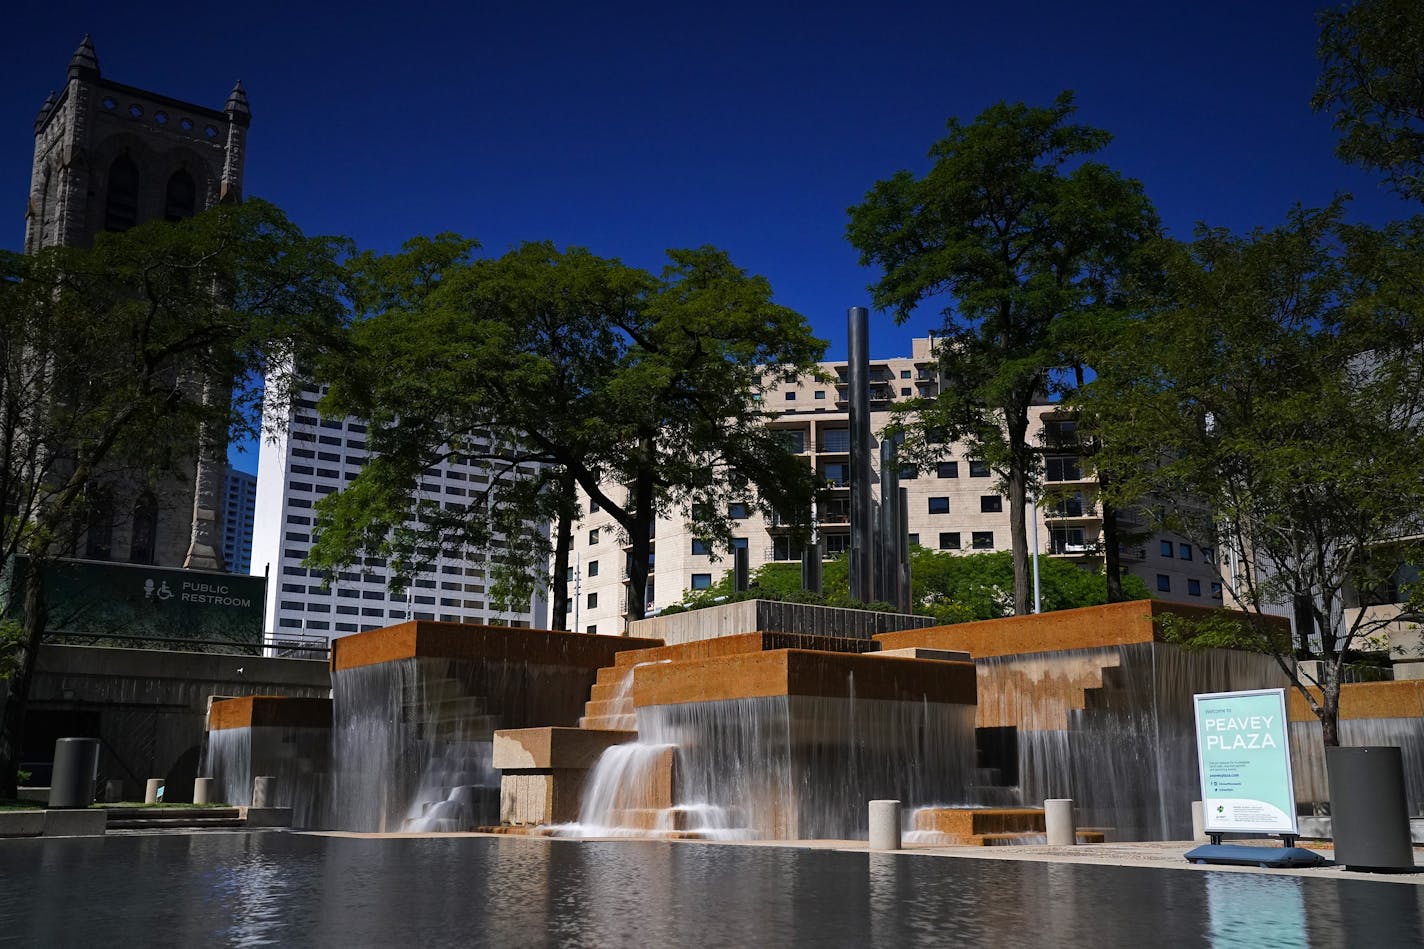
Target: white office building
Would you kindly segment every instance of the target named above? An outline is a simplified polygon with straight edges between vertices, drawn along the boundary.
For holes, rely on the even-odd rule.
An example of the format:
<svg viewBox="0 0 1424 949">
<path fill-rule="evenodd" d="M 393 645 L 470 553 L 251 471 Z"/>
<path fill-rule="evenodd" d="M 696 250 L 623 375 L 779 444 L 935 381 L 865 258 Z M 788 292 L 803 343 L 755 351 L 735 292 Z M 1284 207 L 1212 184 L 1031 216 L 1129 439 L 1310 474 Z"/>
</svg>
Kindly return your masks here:
<svg viewBox="0 0 1424 949">
<path fill-rule="evenodd" d="M 321 574 L 302 565 L 312 545 L 315 502 L 354 481 L 369 456 L 365 424 L 354 418 L 326 419 L 317 414 L 316 404 L 325 390 L 303 389 L 291 408 L 288 424 L 266 438 L 260 448 L 253 537 L 251 573 L 269 577 L 264 627 L 270 632 L 332 638 L 415 619 L 480 624 L 546 627 L 546 599 L 537 595 L 525 610 L 498 611 L 489 600 L 488 560 L 493 551 L 471 551 L 461 559 L 438 557 L 399 595 L 388 590 L 390 572 L 384 560 L 371 556 L 339 573 L 324 590 Z M 463 506 L 488 485 L 488 473 L 477 463 L 449 461 L 424 471 L 418 486 L 419 496 L 450 506 Z"/>
</svg>

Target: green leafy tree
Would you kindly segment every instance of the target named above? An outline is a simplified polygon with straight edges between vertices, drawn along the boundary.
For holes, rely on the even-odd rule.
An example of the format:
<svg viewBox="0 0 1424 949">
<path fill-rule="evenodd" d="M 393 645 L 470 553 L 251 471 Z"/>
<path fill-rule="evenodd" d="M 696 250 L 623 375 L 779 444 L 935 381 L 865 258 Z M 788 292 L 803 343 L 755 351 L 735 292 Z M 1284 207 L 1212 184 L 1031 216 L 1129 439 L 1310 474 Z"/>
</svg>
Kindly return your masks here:
<svg viewBox="0 0 1424 949">
<path fill-rule="evenodd" d="M 878 266 L 884 274 L 871 288 L 875 305 L 903 322 L 923 303 L 942 304 L 945 326 L 938 352 L 945 383 L 938 398 L 910 404 L 904 453 L 922 464 L 933 463 L 944 438 L 963 440 L 1000 475 L 1008 501 L 1015 570 L 1013 601 L 1019 614 L 1031 608 L 1025 503 L 1037 482 L 1041 459 L 1028 440 L 1030 412 L 1055 383 L 1054 369 L 1072 364 L 1082 334 L 1091 332 L 1094 314 L 1116 314 L 1126 305 L 1121 292 L 1124 277 L 1136 264 L 1141 246 L 1159 232 L 1158 219 L 1139 184 L 1088 158 L 1109 144 L 1108 132 L 1072 123 L 1073 97 L 1066 92 L 1048 109 L 1000 102 L 966 125 L 951 118 L 947 136 L 932 147 L 933 168 L 920 179 L 905 170 L 875 185 L 861 205 L 850 209 L 849 240 L 860 252 L 861 264 Z"/>
<path fill-rule="evenodd" d="M 1336 150 L 1341 158 L 1379 172 L 1400 195 L 1418 200 L 1424 199 L 1424 75 L 1420 75 L 1424 57 L 1424 6 L 1413 0 L 1362 0 L 1319 13 L 1321 32 L 1317 51 L 1323 66 L 1312 101 L 1314 109 L 1331 113 L 1341 138 Z"/>
<path fill-rule="evenodd" d="M 219 430 L 253 438 L 260 425 L 264 397 L 274 408 L 290 403 L 291 367 L 314 351 L 334 343 L 343 312 L 338 256 L 346 250 L 344 241 L 306 237 L 273 206 L 255 200 L 236 206 L 224 205 L 181 223 L 152 223 L 121 234 L 100 234 L 91 249 L 51 248 L 32 256 L 6 255 L 0 262 L 0 564 L 24 554 L 31 566 L 10 593 L 9 611 L 22 612 L 22 630 L 1 644 L 0 666 L 9 672 L 0 737 L 0 797 L 13 796 L 30 682 L 45 626 L 44 563 L 75 552 L 105 485 L 181 477 L 201 438 Z M 205 397 L 230 386 L 231 401 Z"/>
<path fill-rule="evenodd" d="M 807 512 L 816 486 L 812 471 L 766 426 L 757 399 L 765 382 L 809 369 L 824 348 L 798 314 L 772 303 L 768 281 L 737 269 L 723 252 L 710 248 L 669 251 L 670 263 L 659 277 L 579 249 L 560 251 L 548 244 L 527 244 L 495 260 L 445 263 L 434 290 L 415 303 L 379 308 L 354 326 L 352 355 L 327 368 L 333 384 L 323 409 L 369 418 L 371 448 L 379 453 L 349 488 L 321 503 L 312 562 L 329 567 L 349 562 L 363 550 L 390 558 L 399 583 L 435 550 L 459 551 L 489 545 L 496 531 L 504 536 L 495 568 L 503 579 L 504 600 L 515 603 L 543 584 L 550 546 L 539 525 L 556 519 L 555 620 L 565 573 L 575 485 L 615 519 L 629 545 L 630 617 L 643 616 L 654 526 L 659 511 L 687 510 L 697 535 L 730 549 L 729 502 L 754 501 L 766 511 Z M 450 453 L 481 460 L 492 466 L 491 490 L 466 507 L 410 499 L 418 473 Z"/>
<path fill-rule="evenodd" d="M 1203 227 L 1194 243 L 1171 248 L 1162 295 L 1129 332 L 1122 333 L 1084 394 L 1105 435 L 1096 461 L 1122 496 L 1158 498 L 1157 521 L 1217 550 L 1231 567 L 1228 604 L 1246 611 L 1230 632 L 1231 644 L 1273 655 L 1320 718 L 1327 744 L 1336 744 L 1341 668 L 1348 654 L 1397 617 L 1351 607 L 1387 585 L 1396 565 L 1380 555 L 1419 530 L 1424 493 L 1424 329 L 1417 291 L 1424 255 L 1419 223 L 1376 230 L 1341 225 L 1339 205 L 1321 211 L 1295 211 L 1285 226 L 1241 236 Z M 1295 666 L 1295 646 L 1270 615 L 1299 604 L 1309 619 L 1302 639 L 1325 663 L 1318 681 Z M 1223 629 L 1203 630 L 1204 644 L 1223 644 Z M 1404 616 L 1417 616 L 1418 590 Z"/>
</svg>

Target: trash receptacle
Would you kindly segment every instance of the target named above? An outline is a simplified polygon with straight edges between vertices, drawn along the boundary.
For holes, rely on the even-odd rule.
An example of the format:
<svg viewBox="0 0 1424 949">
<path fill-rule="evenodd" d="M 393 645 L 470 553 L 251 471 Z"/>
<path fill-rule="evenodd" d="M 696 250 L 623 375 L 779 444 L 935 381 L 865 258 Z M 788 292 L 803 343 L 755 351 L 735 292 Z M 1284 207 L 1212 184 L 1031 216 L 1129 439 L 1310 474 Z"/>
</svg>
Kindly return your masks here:
<svg viewBox="0 0 1424 949">
<path fill-rule="evenodd" d="M 1332 828 L 1336 863 L 1351 869 L 1377 871 L 1412 871 L 1414 866 L 1401 748 L 1389 746 L 1330 747 L 1325 750 L 1331 802 Z"/>
<path fill-rule="evenodd" d="M 56 742 L 49 800 L 49 808 L 85 808 L 93 803 L 95 782 L 99 757 L 99 739 L 81 738 L 59 738 Z"/>
</svg>

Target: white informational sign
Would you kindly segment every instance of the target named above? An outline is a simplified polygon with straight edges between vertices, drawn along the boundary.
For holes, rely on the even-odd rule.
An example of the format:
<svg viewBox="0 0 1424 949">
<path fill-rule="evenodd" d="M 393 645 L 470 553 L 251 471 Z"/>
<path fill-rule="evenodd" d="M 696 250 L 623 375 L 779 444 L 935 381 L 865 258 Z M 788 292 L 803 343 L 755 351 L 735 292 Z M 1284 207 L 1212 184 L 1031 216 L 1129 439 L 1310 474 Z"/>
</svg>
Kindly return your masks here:
<svg viewBox="0 0 1424 949">
<path fill-rule="evenodd" d="M 1210 833 L 1247 833 L 1298 834 L 1291 765 L 1286 700 L 1283 688 L 1194 695 L 1194 700 L 1200 780 L 1206 831 Z"/>
</svg>

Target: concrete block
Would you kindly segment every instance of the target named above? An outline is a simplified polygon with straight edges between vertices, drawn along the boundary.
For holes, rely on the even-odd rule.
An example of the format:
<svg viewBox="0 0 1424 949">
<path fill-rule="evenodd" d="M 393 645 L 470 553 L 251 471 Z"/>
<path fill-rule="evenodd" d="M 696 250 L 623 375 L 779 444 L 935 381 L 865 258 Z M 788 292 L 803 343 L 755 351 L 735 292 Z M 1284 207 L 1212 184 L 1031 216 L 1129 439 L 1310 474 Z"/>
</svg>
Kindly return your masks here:
<svg viewBox="0 0 1424 949">
<path fill-rule="evenodd" d="M 40 810 L 33 811 L 8 811 L 0 812 L 0 837 L 38 836 L 43 832 L 45 821 L 45 812 Z"/>
<path fill-rule="evenodd" d="M 1209 840 L 1209 836 L 1205 830 L 1205 822 L 1204 803 L 1200 801 L 1193 801 L 1191 807 L 1191 815 L 1193 840 L 1200 841 Z"/>
<path fill-rule="evenodd" d="M 154 804 L 159 802 L 160 798 L 160 792 L 164 785 L 164 778 L 149 778 L 146 782 L 144 804 Z"/>
<path fill-rule="evenodd" d="M 904 647 L 902 648 L 884 649 L 866 654 L 878 657 L 894 657 L 964 662 L 973 660 L 968 652 L 957 650 L 939 649 L 919 647 Z"/>
<path fill-rule="evenodd" d="M 247 827 L 251 828 L 274 827 L 290 827 L 292 823 L 292 807 L 260 807 L 255 805 L 239 808 Z"/>
<path fill-rule="evenodd" d="M 22 801 L 33 802 L 41 804 L 48 804 L 50 792 L 50 787 L 19 787 L 17 790 L 17 799 Z"/>
<path fill-rule="evenodd" d="M 105 794 L 104 799 L 106 803 L 115 803 L 123 800 L 124 783 L 122 779 L 107 779 L 105 786 Z"/>
<path fill-rule="evenodd" d="M 194 779 L 193 803 L 196 805 L 210 803 L 211 790 L 214 780 L 212 777 L 198 777 Z"/>
<path fill-rule="evenodd" d="M 94 808 L 84 809 L 51 809 L 44 812 L 43 835 L 47 837 L 58 836 L 101 836 L 105 834 L 107 815 L 103 809 Z"/>
<path fill-rule="evenodd" d="M 500 770 L 590 769 L 608 747 L 636 740 L 636 731 L 587 729 L 564 727 L 536 727 L 498 730 L 494 735 L 492 757 L 493 767 Z"/>
<path fill-rule="evenodd" d="M 1047 843 L 1052 846 L 1070 846 L 1076 844 L 1076 829 L 1073 802 L 1071 799 L 1049 799 L 1044 802 L 1044 815 Z"/>
<path fill-rule="evenodd" d="M 254 808 L 266 808 L 275 806 L 276 798 L 276 778 L 272 776 L 256 776 L 253 780 L 253 787 L 250 805 Z"/>
<path fill-rule="evenodd" d="M 874 800 L 869 802 L 869 849 L 874 850 L 901 850 L 901 802 L 897 800 Z"/>
</svg>

